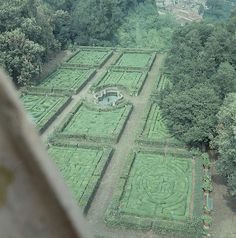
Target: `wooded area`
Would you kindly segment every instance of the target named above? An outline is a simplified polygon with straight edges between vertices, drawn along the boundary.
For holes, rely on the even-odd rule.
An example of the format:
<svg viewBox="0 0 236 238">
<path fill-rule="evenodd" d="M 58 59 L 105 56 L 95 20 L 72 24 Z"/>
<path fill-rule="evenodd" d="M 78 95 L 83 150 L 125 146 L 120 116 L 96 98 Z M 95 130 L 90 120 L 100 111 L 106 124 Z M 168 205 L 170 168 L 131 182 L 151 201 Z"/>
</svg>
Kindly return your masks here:
<svg viewBox="0 0 236 238">
<path fill-rule="evenodd" d="M 232 127 L 236 127 L 233 119 L 236 115 L 233 106 L 235 103 L 232 99 L 234 95 L 228 96 L 229 93 L 235 93 L 236 89 L 236 42 L 235 38 L 236 28 L 236 15 L 234 11 L 228 21 L 219 23 L 210 23 L 206 21 L 199 23 L 195 23 L 182 27 L 175 32 L 172 39 L 172 46 L 166 61 L 166 72 L 169 76 L 173 86 L 165 91 L 162 96 L 162 110 L 167 120 L 168 127 L 173 135 L 180 140 L 192 147 L 202 147 L 204 144 L 207 148 L 210 146 L 219 150 L 220 154 L 218 167 L 221 174 L 227 177 L 230 185 L 231 193 L 235 194 L 235 172 L 236 153 L 234 152 L 235 138 L 235 131 L 232 131 Z M 229 112 L 230 119 L 225 115 L 226 107 Z M 227 156 L 229 152 L 231 156 Z"/>
<path fill-rule="evenodd" d="M 93 0 L 86 1 L 64 0 L 59 1 L 47 0 L 38 0 L 8 1 L 0 0 L 0 64 L 6 69 L 13 79 L 16 84 L 21 86 L 29 83 L 38 76 L 41 71 L 43 63 L 47 61 L 49 57 L 52 53 L 68 47 L 75 44 L 80 45 L 95 45 L 108 46 L 113 44 L 113 37 L 116 30 L 120 25 L 130 9 L 135 7 L 138 3 L 144 0 L 103 0 L 99 1 Z"/>
</svg>

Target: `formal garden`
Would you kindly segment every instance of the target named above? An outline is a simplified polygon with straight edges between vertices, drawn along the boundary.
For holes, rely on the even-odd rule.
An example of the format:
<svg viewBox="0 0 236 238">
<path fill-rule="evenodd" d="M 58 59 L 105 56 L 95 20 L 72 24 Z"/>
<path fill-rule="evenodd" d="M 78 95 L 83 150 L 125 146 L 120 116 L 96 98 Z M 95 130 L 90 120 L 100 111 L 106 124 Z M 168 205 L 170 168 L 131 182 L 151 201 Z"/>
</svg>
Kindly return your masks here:
<svg viewBox="0 0 236 238">
<path fill-rule="evenodd" d="M 146 237 L 147 233 L 154 234 L 161 234 L 171 238 L 174 233 L 178 237 L 202 237 L 206 232 L 203 227 L 207 230 L 209 226 L 205 224 L 210 218 L 209 214 L 202 215 L 211 210 L 207 206 L 212 189 L 211 177 L 203 165 L 206 160 L 198 153 L 191 152 L 170 134 L 167 128 L 165 120 L 161 112 L 158 96 L 163 89 L 172 86 L 167 75 L 160 73 L 161 61 L 161 56 L 154 51 L 102 48 L 86 48 L 82 47 L 61 66 L 38 84 L 22 90 L 21 99 L 29 115 L 29 119 L 34 122 L 43 136 L 47 134 L 45 142 L 50 156 L 63 177 L 78 205 L 92 222 L 96 224 L 102 232 L 96 235 L 103 237 L 107 236 L 106 229 L 115 233 L 114 238 L 122 236 L 121 232 L 125 229 L 134 231 L 140 237 Z M 95 219 L 91 212 L 101 215 L 99 221 Z M 119 166 L 114 166 L 115 160 L 119 160 Z M 83 89 L 90 82 L 89 89 Z M 108 185 L 110 189 L 109 195 L 106 190 Z M 114 171 L 117 177 L 112 177 Z"/>
</svg>

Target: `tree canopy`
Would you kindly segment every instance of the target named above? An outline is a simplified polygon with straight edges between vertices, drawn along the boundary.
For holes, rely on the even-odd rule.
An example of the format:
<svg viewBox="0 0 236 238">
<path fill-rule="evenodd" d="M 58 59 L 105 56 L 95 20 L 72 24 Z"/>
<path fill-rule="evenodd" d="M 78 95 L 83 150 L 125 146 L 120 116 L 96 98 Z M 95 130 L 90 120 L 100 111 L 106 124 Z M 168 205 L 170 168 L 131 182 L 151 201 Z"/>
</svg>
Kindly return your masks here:
<svg viewBox="0 0 236 238">
<path fill-rule="evenodd" d="M 228 179 L 229 190 L 232 195 L 236 197 L 236 146 L 235 148 L 236 142 L 236 93 L 231 93 L 226 97 L 222 106 L 217 116 L 218 118 L 218 124 L 217 128 L 218 136 L 216 137 L 214 142 L 217 146 L 220 155 L 219 160 L 217 165 L 219 173 L 224 176 Z"/>
<path fill-rule="evenodd" d="M 170 131 L 182 141 L 192 146 L 198 146 L 202 144 L 208 145 L 210 141 L 216 134 L 215 130 L 217 123 L 216 115 L 219 110 L 222 103 L 227 94 L 235 91 L 236 87 L 235 54 L 235 47 L 233 47 L 235 40 L 235 29 L 232 30 L 231 24 L 234 24 L 234 16 L 226 23 L 216 23 L 214 24 L 206 22 L 196 23 L 190 24 L 180 28 L 174 33 L 172 41 L 172 46 L 166 61 L 166 70 L 173 84 L 173 88 L 163 93 L 162 108 L 165 117 L 166 117 Z"/>
<path fill-rule="evenodd" d="M 1 42 L 0 51 L 0 63 L 10 74 L 17 85 L 23 85 L 31 83 L 35 80 L 41 71 L 43 63 L 47 61 L 50 55 L 58 50 L 67 48 L 70 44 L 89 45 L 97 45 L 106 46 L 114 44 L 114 36 L 117 29 L 122 23 L 124 18 L 128 13 L 129 9 L 134 7 L 139 3 L 145 0 L 89 0 L 85 1 L 69 0 L 12 0 L 10 1 L 0 0 L 0 38 Z"/>
</svg>

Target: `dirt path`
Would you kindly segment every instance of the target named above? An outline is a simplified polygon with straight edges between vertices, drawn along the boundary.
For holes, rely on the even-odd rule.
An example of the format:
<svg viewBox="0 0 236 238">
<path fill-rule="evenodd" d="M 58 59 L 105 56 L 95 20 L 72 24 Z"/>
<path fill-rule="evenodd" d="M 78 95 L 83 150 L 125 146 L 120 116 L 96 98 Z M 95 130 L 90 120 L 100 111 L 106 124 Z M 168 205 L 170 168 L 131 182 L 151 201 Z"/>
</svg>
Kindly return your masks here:
<svg viewBox="0 0 236 238">
<path fill-rule="evenodd" d="M 229 198 L 225 181 L 221 176 L 217 175 L 216 170 L 217 169 L 213 168 L 212 175 L 214 183 L 213 200 L 214 205 L 213 214 L 213 215 L 212 238 L 235 238 L 236 236 L 236 200 L 233 201 L 232 198 Z"/>
<path fill-rule="evenodd" d="M 114 52 L 113 56 L 109 59 L 103 67 L 99 69 L 97 69 L 97 73 L 95 75 L 78 94 L 72 96 L 72 100 L 70 103 L 62 112 L 52 123 L 44 132 L 42 135 L 42 138 L 45 142 L 49 136 L 53 133 L 55 129 L 63 120 L 78 102 L 85 98 L 89 91 L 93 83 L 101 77 L 101 76 L 107 69 L 119 56 L 120 53 L 118 52 Z"/>
<path fill-rule="evenodd" d="M 124 237 L 130 238 L 135 237 L 144 237 L 144 233 L 142 232 L 124 230 L 112 229 L 107 228 L 104 223 L 104 215 L 107 207 L 111 200 L 114 189 L 119 179 L 120 174 L 126 161 L 125 161 L 131 149 L 135 147 L 135 143 L 136 133 L 142 119 L 143 113 L 145 113 L 145 108 L 147 104 L 154 86 L 159 68 L 161 64 L 162 56 L 156 58 L 147 80 L 140 95 L 137 97 L 129 98 L 134 107 L 133 111 L 122 135 L 119 142 L 115 146 L 115 152 L 102 180 L 90 209 L 88 213 L 88 219 L 96 234 L 110 236 L 119 238 Z M 149 233 L 145 233 L 145 237 L 158 237 L 150 232 Z"/>
</svg>

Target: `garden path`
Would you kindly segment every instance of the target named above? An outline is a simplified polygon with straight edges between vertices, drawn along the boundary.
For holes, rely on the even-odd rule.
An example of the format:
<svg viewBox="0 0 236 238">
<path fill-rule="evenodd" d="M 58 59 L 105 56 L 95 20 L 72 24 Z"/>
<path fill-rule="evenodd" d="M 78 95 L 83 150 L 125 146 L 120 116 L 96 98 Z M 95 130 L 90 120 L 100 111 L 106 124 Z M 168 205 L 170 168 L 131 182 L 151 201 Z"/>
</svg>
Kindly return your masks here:
<svg viewBox="0 0 236 238">
<path fill-rule="evenodd" d="M 217 175 L 216 169 L 214 164 L 212 172 L 213 182 L 214 180 L 213 201 L 214 205 L 213 212 L 213 223 L 211 231 L 212 233 L 212 237 L 215 238 L 235 238 L 236 236 L 236 204 L 235 200 L 234 200 L 228 196 L 227 192 L 227 188 L 225 179 L 219 175 Z"/>
<path fill-rule="evenodd" d="M 131 231 L 119 229 L 111 229 L 106 227 L 104 223 L 104 215 L 107 207 L 111 201 L 114 188 L 117 184 L 122 170 L 125 164 L 125 159 L 131 151 L 131 149 L 135 147 L 136 134 L 140 125 L 141 121 L 155 84 L 161 63 L 164 57 L 165 56 L 158 56 L 155 61 L 152 67 L 145 84 L 139 96 L 129 98 L 134 107 L 133 111 L 129 119 L 122 135 L 118 143 L 114 146 L 115 150 L 114 154 L 111 161 L 108 166 L 97 192 L 95 197 L 92 203 L 88 213 L 88 219 L 90 224 L 96 234 L 106 235 L 107 236 L 112 235 L 112 237 L 117 238 L 125 237 L 130 238 L 145 237 L 149 238 L 156 237 L 161 237 L 151 232 L 146 233 L 135 231 Z"/>
</svg>

